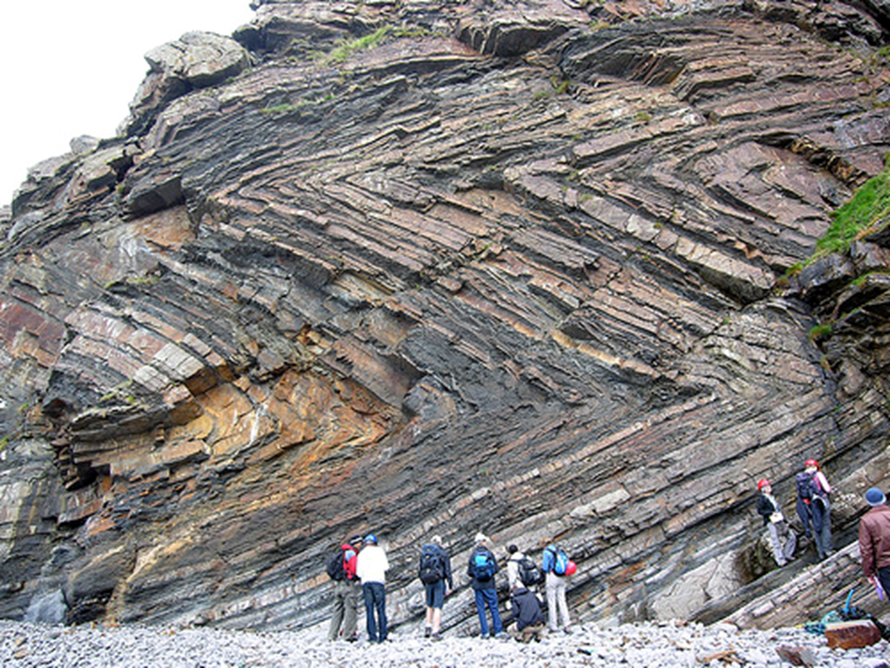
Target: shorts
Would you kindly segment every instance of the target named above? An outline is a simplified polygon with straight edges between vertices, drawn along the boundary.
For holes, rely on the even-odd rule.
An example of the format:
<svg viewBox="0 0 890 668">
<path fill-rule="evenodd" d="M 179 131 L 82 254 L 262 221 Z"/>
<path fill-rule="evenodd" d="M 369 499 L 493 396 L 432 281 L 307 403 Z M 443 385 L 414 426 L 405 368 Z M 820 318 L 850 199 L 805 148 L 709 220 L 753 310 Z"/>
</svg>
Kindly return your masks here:
<svg viewBox="0 0 890 668">
<path fill-rule="evenodd" d="M 446 587 L 446 583 L 444 579 L 434 583 L 425 585 L 426 602 L 426 606 L 432 608 L 442 609 L 444 603 Z"/>
</svg>

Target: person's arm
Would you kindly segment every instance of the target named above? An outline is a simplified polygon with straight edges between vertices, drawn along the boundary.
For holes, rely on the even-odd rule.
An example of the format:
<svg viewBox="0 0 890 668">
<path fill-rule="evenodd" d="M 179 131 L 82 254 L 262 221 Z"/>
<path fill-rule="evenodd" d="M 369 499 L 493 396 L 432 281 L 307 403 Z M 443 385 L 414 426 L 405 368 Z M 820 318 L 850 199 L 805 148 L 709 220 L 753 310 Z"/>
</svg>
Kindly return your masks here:
<svg viewBox="0 0 890 668">
<path fill-rule="evenodd" d="M 451 559 L 447 552 L 444 557 L 445 569 L 446 578 L 447 586 L 446 594 L 453 590 L 454 588 L 452 573 Z"/>
<path fill-rule="evenodd" d="M 864 521 L 860 521 L 859 528 L 858 539 L 864 576 L 871 582 L 874 578 L 875 574 L 874 561 L 874 552 L 873 539 L 867 525 Z"/>
</svg>

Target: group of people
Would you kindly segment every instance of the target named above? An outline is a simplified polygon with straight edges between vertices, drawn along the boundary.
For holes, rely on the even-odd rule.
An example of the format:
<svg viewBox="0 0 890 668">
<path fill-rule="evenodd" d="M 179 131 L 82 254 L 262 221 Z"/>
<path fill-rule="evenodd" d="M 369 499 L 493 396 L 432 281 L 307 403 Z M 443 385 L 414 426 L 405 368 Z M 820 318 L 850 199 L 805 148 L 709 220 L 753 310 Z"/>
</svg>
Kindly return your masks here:
<svg viewBox="0 0 890 668">
<path fill-rule="evenodd" d="M 890 508 L 887 504 L 887 497 L 879 488 L 873 487 L 867 490 L 864 498 L 870 509 L 859 519 L 858 540 L 864 577 L 875 589 L 881 600 L 887 601 L 890 590 Z M 804 471 L 795 476 L 797 497 L 795 507 L 807 537 L 814 539 L 819 559 L 825 559 L 832 553 L 830 512 L 831 504 L 829 499 L 832 489 L 818 462 L 809 458 L 804 464 Z M 772 492 L 772 488 L 768 480 L 762 478 L 757 485 L 761 495 L 756 508 L 767 528 L 774 557 L 779 567 L 784 566 L 794 553 L 796 536 L 788 526 L 778 502 Z"/>
<path fill-rule="evenodd" d="M 796 510 L 807 537 L 814 540 L 819 560 L 827 558 L 832 552 L 831 542 L 830 499 L 832 488 L 816 459 L 809 459 L 804 462 L 804 470 L 796 475 Z M 769 539 L 775 561 L 779 567 L 783 566 L 793 557 L 797 544 L 797 536 L 788 524 L 781 509 L 781 505 L 774 496 L 771 484 L 768 479 L 762 479 L 757 483 L 760 494 L 756 511 L 762 516 L 764 525 L 768 530 Z"/>
<path fill-rule="evenodd" d="M 352 643 L 358 639 L 357 626 L 360 585 L 365 605 L 367 633 L 370 642 L 386 642 L 388 633 L 385 600 L 385 574 L 389 567 L 387 556 L 372 533 L 363 538 L 357 537 L 344 544 L 328 563 L 327 572 L 334 582 L 333 611 L 328 637 L 331 641 L 341 638 Z M 360 550 L 356 543 L 364 543 Z"/>
<path fill-rule="evenodd" d="M 481 637 L 503 639 L 512 637 L 523 642 L 541 639 L 547 626 L 551 632 L 571 633 L 569 613 L 566 598 L 567 581 L 571 574 L 565 569 L 575 567 L 562 550 L 551 544 L 545 548 L 540 569 L 514 545 L 508 547 L 507 572 L 513 621 L 508 630 L 504 630 L 499 610 L 496 575 L 500 570 L 500 565 L 490 546 L 489 538 L 480 532 L 475 537 L 475 545 L 468 561 L 466 573 L 474 592 Z M 360 586 L 365 605 L 368 641 L 379 643 L 386 642 L 388 632 L 385 605 L 385 572 L 390 568 L 386 555 L 373 534 L 347 541 L 328 563 L 327 572 L 334 582 L 333 611 L 328 633 L 328 641 L 342 639 L 354 642 L 357 638 L 357 623 Z M 418 576 L 424 586 L 425 606 L 425 637 L 438 641 L 441 637 L 442 611 L 446 597 L 455 589 L 450 556 L 444 547 L 440 536 L 436 535 L 422 548 L 419 561 Z M 546 628 L 542 602 L 534 588 L 537 584 L 544 584 L 547 601 Z M 534 577 L 527 574 L 530 567 L 537 573 Z M 362 550 L 355 546 L 359 542 L 363 543 Z"/>
<path fill-rule="evenodd" d="M 568 581 L 575 567 L 562 550 L 551 544 L 544 549 L 540 569 L 515 545 L 508 545 L 507 573 L 513 622 L 506 633 L 500 616 L 496 576 L 500 568 L 487 536 L 479 532 L 465 571 L 473 589 L 482 638 L 515 638 L 523 642 L 540 639 L 545 631 L 572 633 L 566 595 Z M 328 563 L 327 572 L 334 581 L 333 612 L 327 639 L 355 641 L 360 589 L 365 603 L 368 638 L 370 642 L 386 642 L 388 634 L 385 595 L 385 573 L 390 568 L 387 557 L 374 534 L 357 537 L 342 545 L 339 552 Z M 884 492 L 874 487 L 865 492 L 865 500 L 871 509 L 860 520 L 858 537 L 864 575 L 884 600 L 890 590 L 890 507 Z M 807 537 L 813 537 L 820 560 L 831 554 L 830 499 L 831 487 L 817 460 L 807 459 L 803 471 L 796 476 L 796 509 Z M 434 640 L 440 639 L 444 600 L 454 589 L 451 559 L 437 534 L 421 550 L 418 575 L 424 586 L 426 610 L 424 635 Z M 768 479 L 758 481 L 759 498 L 757 508 L 766 527 L 775 560 L 781 568 L 794 555 L 797 535 L 790 529 Z M 542 602 L 534 588 L 542 584 L 546 593 L 547 616 L 545 621 Z"/>
</svg>

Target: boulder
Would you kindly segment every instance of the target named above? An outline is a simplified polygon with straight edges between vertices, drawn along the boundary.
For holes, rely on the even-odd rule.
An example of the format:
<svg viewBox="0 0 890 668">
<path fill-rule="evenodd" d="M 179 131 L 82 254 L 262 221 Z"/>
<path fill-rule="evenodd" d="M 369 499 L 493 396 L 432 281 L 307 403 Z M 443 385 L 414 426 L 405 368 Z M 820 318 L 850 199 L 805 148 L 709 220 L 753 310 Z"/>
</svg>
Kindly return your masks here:
<svg viewBox="0 0 890 668">
<path fill-rule="evenodd" d="M 879 629 L 871 620 L 866 619 L 828 624 L 825 629 L 825 636 L 829 648 L 850 649 L 860 648 L 875 644 L 881 641 L 881 635 Z"/>
</svg>

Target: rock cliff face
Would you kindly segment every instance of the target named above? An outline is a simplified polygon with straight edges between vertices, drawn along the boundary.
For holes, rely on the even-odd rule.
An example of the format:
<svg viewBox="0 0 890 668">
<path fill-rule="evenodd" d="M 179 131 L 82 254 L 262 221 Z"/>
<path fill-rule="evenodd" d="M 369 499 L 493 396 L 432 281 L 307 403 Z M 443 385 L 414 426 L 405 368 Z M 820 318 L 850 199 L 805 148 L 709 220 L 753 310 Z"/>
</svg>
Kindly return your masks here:
<svg viewBox="0 0 890 668">
<path fill-rule="evenodd" d="M 2 225 L 0 264 L 0 421 L 3 437 L 0 467 L 0 616 L 16 618 L 203 624 L 276 629 L 325 621 L 329 586 L 322 564 L 333 544 L 370 530 L 382 537 L 393 565 L 387 602 L 395 625 L 413 623 L 422 607 L 415 563 L 419 544 L 439 532 L 461 573 L 476 530 L 488 532 L 499 548 L 513 541 L 537 557 L 545 542 L 559 540 L 579 565 L 569 596 L 575 615 L 596 620 L 691 617 L 720 601 L 728 613 L 745 602 L 734 594 L 761 573 L 752 560 L 761 525 L 753 507 L 757 479 L 768 476 L 793 517 L 793 476 L 807 457 L 817 457 L 837 489 L 834 515 L 838 544 L 849 542 L 865 487 L 888 482 L 888 237 L 877 232 L 795 274 L 788 269 L 810 258 L 834 211 L 867 178 L 880 172 L 890 141 L 886 6 L 820 2 L 675 3 L 523 1 L 265 2 L 230 39 L 195 32 L 154 51 L 122 134 L 34 167 Z M 474 628 L 471 592 L 462 586 L 444 608 L 446 626 Z M 812 337 L 815 325 L 831 322 L 831 336 Z"/>
</svg>

